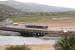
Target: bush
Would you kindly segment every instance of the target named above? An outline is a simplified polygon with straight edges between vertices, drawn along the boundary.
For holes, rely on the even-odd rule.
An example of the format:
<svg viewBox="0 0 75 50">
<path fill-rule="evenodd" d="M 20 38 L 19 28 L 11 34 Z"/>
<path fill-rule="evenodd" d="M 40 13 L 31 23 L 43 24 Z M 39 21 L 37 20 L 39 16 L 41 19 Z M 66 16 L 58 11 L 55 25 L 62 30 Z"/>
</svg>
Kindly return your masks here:
<svg viewBox="0 0 75 50">
<path fill-rule="evenodd" d="M 28 46 L 22 45 L 17 45 L 15 46 L 11 46 L 6 48 L 6 50 L 31 50 Z"/>
<path fill-rule="evenodd" d="M 75 36 L 73 35 L 65 35 L 67 36 L 63 36 L 60 41 L 57 42 L 56 47 L 55 45 L 56 50 L 75 50 Z"/>
</svg>

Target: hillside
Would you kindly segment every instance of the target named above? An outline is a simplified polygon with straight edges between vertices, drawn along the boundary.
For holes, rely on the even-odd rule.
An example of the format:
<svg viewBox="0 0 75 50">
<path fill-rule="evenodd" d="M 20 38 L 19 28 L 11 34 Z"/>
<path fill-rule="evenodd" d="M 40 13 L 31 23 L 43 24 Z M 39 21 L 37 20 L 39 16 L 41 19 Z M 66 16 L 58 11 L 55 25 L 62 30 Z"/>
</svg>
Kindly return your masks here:
<svg viewBox="0 0 75 50">
<path fill-rule="evenodd" d="M 75 9 L 67 8 L 60 7 L 52 6 L 44 5 L 33 3 L 23 3 L 15 1 L 1 1 L 0 4 L 4 4 L 12 7 L 16 9 L 18 9 L 22 11 L 29 12 L 62 12 L 71 11 L 75 11 Z"/>
<path fill-rule="evenodd" d="M 52 18 L 54 15 L 55 19 L 57 17 L 62 17 L 60 16 L 65 17 L 74 17 L 75 15 L 75 9 L 67 8 L 60 7 L 52 6 L 44 5 L 33 3 L 25 3 L 14 1 L 0 1 L 0 13 L 1 15 L 0 16 L 48 16 Z"/>
<path fill-rule="evenodd" d="M 23 11 L 22 13 L 21 11 L 9 6 L 2 4 L 0 4 L 0 16 L 17 16 L 18 14 L 18 16 L 22 15 Z"/>
</svg>

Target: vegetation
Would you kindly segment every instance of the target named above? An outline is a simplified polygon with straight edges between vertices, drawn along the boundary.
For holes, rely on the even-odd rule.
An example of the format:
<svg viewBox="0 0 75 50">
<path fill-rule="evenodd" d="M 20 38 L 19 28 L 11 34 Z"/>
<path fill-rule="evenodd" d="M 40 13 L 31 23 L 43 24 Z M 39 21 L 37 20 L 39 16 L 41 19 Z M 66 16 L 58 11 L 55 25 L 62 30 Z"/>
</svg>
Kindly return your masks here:
<svg viewBox="0 0 75 50">
<path fill-rule="evenodd" d="M 22 16 L 24 12 L 21 11 L 7 5 L 1 4 L 0 5 L 0 16 L 8 17 L 17 16 Z"/>
<path fill-rule="evenodd" d="M 43 22 L 41 21 L 45 22 L 48 22 L 50 19 L 55 18 L 75 18 L 75 15 L 73 14 L 74 15 L 68 14 L 63 15 L 65 14 L 58 14 L 60 15 L 56 15 L 44 16 L 29 16 L 17 17 L 11 17 L 12 20 L 16 22 Z"/>
<path fill-rule="evenodd" d="M 56 50 L 75 50 L 75 36 L 73 35 L 64 35 L 66 36 L 62 37 L 63 38 L 59 41 L 58 42 L 55 47 L 56 47 Z"/>
<path fill-rule="evenodd" d="M 11 46 L 5 49 L 8 50 L 32 50 L 27 46 L 23 45 L 19 46 L 21 45 L 17 45 L 15 46 Z"/>
<path fill-rule="evenodd" d="M 65 8 L 65 9 L 64 8 L 60 8 L 60 7 L 53 7 L 53 6 L 50 6 L 50 7 L 45 5 L 40 5 L 40 4 L 32 4 L 32 3 L 27 3 L 28 4 L 20 3 L 20 2 L 16 2 L 14 1 L 14 2 L 10 2 L 10 1 L 6 2 L 5 1 L 0 2 L 1 4 L 0 4 L 0 17 L 4 16 L 5 17 L 6 16 L 6 17 L 12 17 L 13 20 L 17 22 L 23 22 L 24 21 L 25 22 L 25 21 L 27 22 L 27 21 L 36 21 L 37 22 L 37 21 L 47 21 L 50 20 L 50 18 L 63 18 L 63 17 L 72 17 L 75 18 L 75 11 L 73 11 L 73 9 L 68 9 L 68 8 Z M 13 17 L 13 16 L 17 16 L 17 17 Z M 13 4 L 16 3 L 16 4 Z M 24 17 L 21 17 L 24 16 Z M 36 8 L 34 9 L 34 8 Z M 9 3 L 8 2 L 9 2 Z M 65 10 L 66 10 L 66 11 Z M 41 19 L 41 20 L 40 20 Z"/>
</svg>

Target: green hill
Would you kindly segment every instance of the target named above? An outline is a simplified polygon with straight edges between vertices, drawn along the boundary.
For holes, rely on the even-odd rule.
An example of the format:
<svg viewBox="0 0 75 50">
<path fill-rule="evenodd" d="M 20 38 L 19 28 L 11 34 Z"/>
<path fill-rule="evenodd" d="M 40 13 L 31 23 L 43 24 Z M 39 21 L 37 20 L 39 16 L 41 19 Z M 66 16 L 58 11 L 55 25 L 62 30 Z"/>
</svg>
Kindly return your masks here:
<svg viewBox="0 0 75 50">
<path fill-rule="evenodd" d="M 6 16 L 4 17 L 14 16 L 18 16 L 22 15 L 23 11 L 22 13 L 21 11 L 7 5 L 1 4 L 0 5 L 0 16 Z"/>
</svg>

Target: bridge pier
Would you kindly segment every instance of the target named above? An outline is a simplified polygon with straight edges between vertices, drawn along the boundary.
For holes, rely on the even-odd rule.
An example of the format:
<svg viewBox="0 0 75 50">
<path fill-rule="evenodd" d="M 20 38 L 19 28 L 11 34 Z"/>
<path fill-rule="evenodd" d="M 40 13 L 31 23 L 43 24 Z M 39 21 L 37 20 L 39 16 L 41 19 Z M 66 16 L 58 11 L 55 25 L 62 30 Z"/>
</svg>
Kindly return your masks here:
<svg viewBox="0 0 75 50">
<path fill-rule="evenodd" d="M 19 36 L 31 37 L 40 37 L 45 35 L 49 33 L 41 32 L 19 32 L 22 34 Z"/>
<path fill-rule="evenodd" d="M 32 35 L 33 37 L 32 32 L 19 32 L 22 34 L 20 36 L 28 37 L 32 37 Z M 31 34 L 30 35 L 30 33 L 31 33 Z"/>
</svg>

